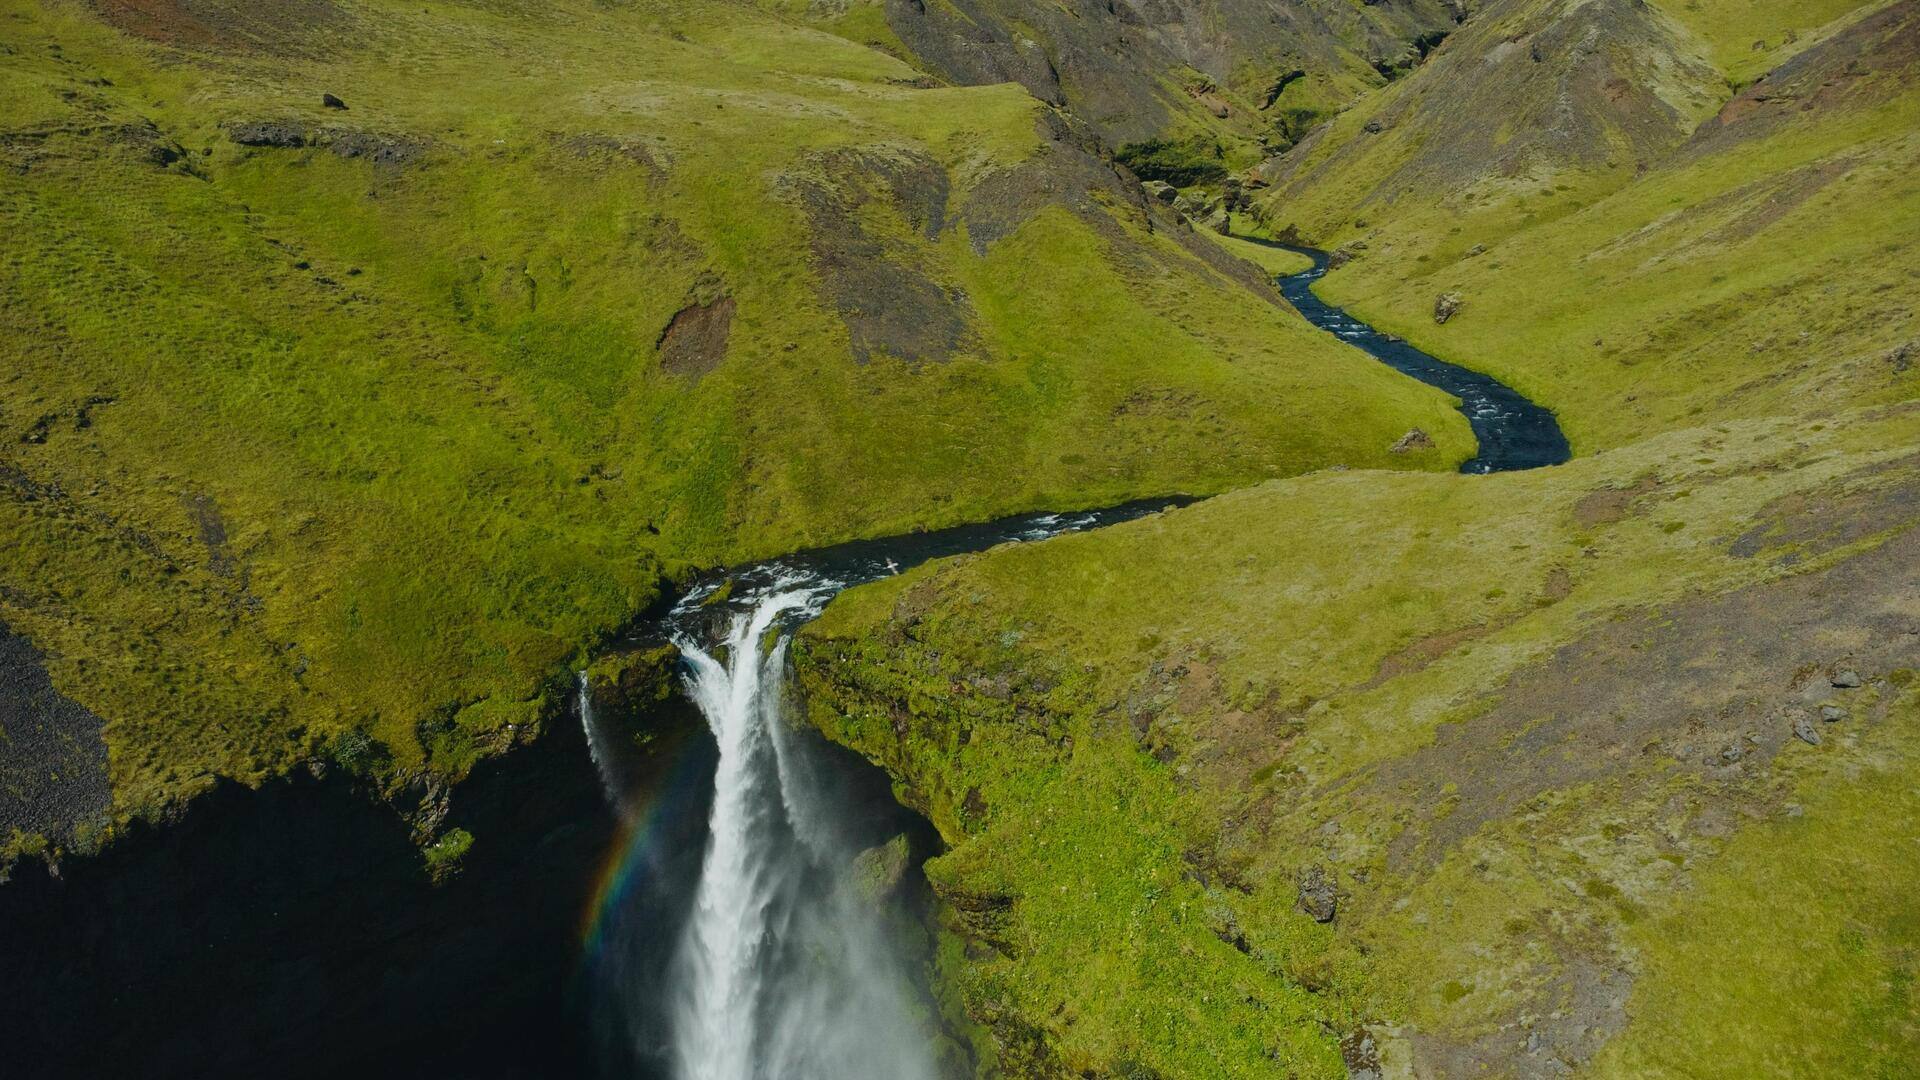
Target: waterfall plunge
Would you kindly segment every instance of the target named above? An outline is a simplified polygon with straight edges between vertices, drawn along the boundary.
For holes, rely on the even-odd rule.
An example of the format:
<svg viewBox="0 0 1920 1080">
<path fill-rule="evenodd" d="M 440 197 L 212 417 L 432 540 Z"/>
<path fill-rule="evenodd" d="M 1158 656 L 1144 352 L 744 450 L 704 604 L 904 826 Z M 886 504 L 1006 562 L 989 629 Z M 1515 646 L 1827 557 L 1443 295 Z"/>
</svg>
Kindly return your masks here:
<svg viewBox="0 0 1920 1080">
<path fill-rule="evenodd" d="M 818 584 L 766 594 L 751 610 L 735 616 L 719 658 L 686 639 L 678 642 L 692 670 L 686 679 L 691 696 L 712 729 L 719 751 L 709 837 L 692 913 L 673 963 L 670 1039 L 674 1068 L 680 1080 L 932 1080 L 927 1030 L 915 1015 L 910 978 L 886 940 L 881 911 L 852 888 L 849 870 L 856 854 L 835 814 L 836 803 L 802 748 L 789 737 L 782 714 L 788 621 L 814 612 L 824 598 Z"/>
</svg>

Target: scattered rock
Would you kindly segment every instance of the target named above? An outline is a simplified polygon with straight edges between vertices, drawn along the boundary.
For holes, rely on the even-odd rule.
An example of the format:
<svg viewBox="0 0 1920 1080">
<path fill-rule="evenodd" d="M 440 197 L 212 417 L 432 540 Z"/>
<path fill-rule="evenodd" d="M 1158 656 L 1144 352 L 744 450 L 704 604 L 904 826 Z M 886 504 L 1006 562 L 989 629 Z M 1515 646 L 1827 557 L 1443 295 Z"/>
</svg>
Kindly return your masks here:
<svg viewBox="0 0 1920 1080">
<path fill-rule="evenodd" d="M 1297 907 L 1320 923 L 1329 923 L 1335 919 L 1338 905 L 1338 888 L 1332 876 L 1323 867 L 1313 866 L 1303 871 L 1300 876 Z"/>
<path fill-rule="evenodd" d="M 1252 951 L 1251 945 L 1232 910 L 1223 904 L 1209 909 L 1208 918 L 1211 930 L 1219 940 L 1231 946 L 1241 953 L 1250 955 Z"/>
<path fill-rule="evenodd" d="M 1821 717 L 1824 722 L 1833 723 L 1844 719 L 1849 715 L 1846 709 L 1836 705 L 1828 704 L 1821 707 Z"/>
<path fill-rule="evenodd" d="M 1390 447 L 1390 452 L 1396 454 L 1402 454 L 1417 450 L 1433 448 L 1435 444 L 1431 436 L 1422 429 L 1415 427 L 1405 434 Z"/>
<path fill-rule="evenodd" d="M 185 157 L 187 152 L 185 148 L 168 138 L 150 122 L 122 125 L 114 132 L 113 141 L 129 150 L 145 162 L 160 167 L 168 166 Z"/>
<path fill-rule="evenodd" d="M 1796 718 L 1793 723 L 1793 734 L 1807 744 L 1817 746 L 1822 743 L 1822 736 L 1807 717 L 1802 716 Z"/>
<path fill-rule="evenodd" d="M 1903 374 L 1911 368 L 1915 357 L 1920 355 L 1920 343 L 1908 342 L 1891 350 L 1886 356 L 1886 360 L 1896 374 Z"/>
<path fill-rule="evenodd" d="M 336 110 L 347 110 L 348 107 L 343 100 L 331 93 L 323 93 L 322 98 L 322 103 L 324 107 Z"/>
<path fill-rule="evenodd" d="M 1350 249 L 1342 247 L 1331 253 L 1328 259 L 1328 269 L 1332 270 L 1342 268 L 1353 260 L 1354 254 Z"/>
<path fill-rule="evenodd" d="M 1830 683 L 1834 688 L 1845 689 L 1855 689 L 1862 686 L 1861 676 L 1855 671 L 1851 669 L 1841 669 L 1833 674 L 1830 678 Z"/>
<path fill-rule="evenodd" d="M 332 152 L 345 159 L 366 158 L 376 165 L 397 166 L 408 164 L 425 154 L 430 145 L 426 140 L 402 136 L 384 135 L 366 132 L 344 132 L 332 137 L 328 145 Z"/>
<path fill-rule="evenodd" d="M 304 126 L 295 122 L 273 121 L 250 121 L 232 125 L 228 130 L 229 139 L 234 143 L 245 146 L 288 148 L 297 148 L 307 145 L 308 133 Z"/>
<path fill-rule="evenodd" d="M 1384 129 L 1384 125 L 1377 117 L 1366 122 L 1362 129 L 1367 133 L 1372 134 L 1381 133 Z"/>
<path fill-rule="evenodd" d="M 1464 304 L 1464 297 L 1460 292 L 1451 291 L 1439 294 L 1434 304 L 1433 315 L 1436 324 L 1444 324 L 1454 317 Z"/>
<path fill-rule="evenodd" d="M 1157 180 L 1142 181 L 1142 187 L 1154 198 L 1162 203 L 1173 204 L 1179 197 L 1178 189 L 1166 182 Z"/>
<path fill-rule="evenodd" d="M 910 843 L 904 832 L 885 843 L 865 850 L 855 857 L 852 867 L 852 882 L 862 899 L 874 905 L 882 904 L 893 896 L 904 878 L 910 862 Z"/>
<path fill-rule="evenodd" d="M 1487 249 L 1484 244 L 1475 244 L 1465 252 L 1465 257 L 1472 258 L 1485 253 Z"/>
<path fill-rule="evenodd" d="M 1378 1046 L 1371 1032 L 1363 1028 L 1346 1035 L 1341 1041 L 1340 1047 L 1343 1061 L 1346 1067 L 1349 1080 L 1381 1080 L 1384 1075 Z"/>
</svg>

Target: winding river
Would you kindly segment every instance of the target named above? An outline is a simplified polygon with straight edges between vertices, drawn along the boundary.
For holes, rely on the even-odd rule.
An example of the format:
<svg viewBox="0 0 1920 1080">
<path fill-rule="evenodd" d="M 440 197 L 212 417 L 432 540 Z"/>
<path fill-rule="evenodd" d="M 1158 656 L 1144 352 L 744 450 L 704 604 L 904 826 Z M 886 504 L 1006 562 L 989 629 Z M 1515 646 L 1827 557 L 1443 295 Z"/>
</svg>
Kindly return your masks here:
<svg viewBox="0 0 1920 1080">
<path fill-rule="evenodd" d="M 615 1048 L 608 1073 L 690 1080 L 842 1080 L 847 1077 L 930 1080 L 941 1072 L 933 1051 L 941 1036 L 924 976 L 927 942 L 904 898 L 861 893 L 891 843 L 916 866 L 935 843 L 920 822 L 920 841 L 904 849 L 916 826 L 888 799 L 883 776 L 787 718 L 786 647 L 792 633 L 845 588 L 891 576 L 927 560 L 1116 524 L 1193 501 L 1167 497 L 1077 513 L 1040 513 L 895 538 L 849 543 L 736 568 L 697 583 L 649 631 L 679 647 L 685 692 L 705 720 L 712 741 L 701 762 L 712 783 L 699 791 L 704 830 L 681 833 L 670 846 L 684 850 L 677 884 L 655 889 L 643 904 L 625 889 L 608 894 L 595 918 L 608 951 L 599 990 L 616 1007 L 597 1011 L 601 1044 Z M 1439 360 L 1319 300 L 1311 288 L 1328 270 L 1324 251 L 1289 248 L 1314 260 L 1310 270 L 1277 280 L 1284 295 L 1310 322 L 1414 378 L 1457 396 L 1481 450 L 1461 471 L 1485 474 L 1564 462 L 1570 449 L 1551 413 L 1490 377 Z M 618 758 L 618 740 L 601 728 L 582 677 L 580 719 L 612 806 L 635 817 Z M 632 867 L 659 861 L 660 838 L 642 828 L 623 859 Z"/>
<path fill-rule="evenodd" d="M 1259 243 L 1309 257 L 1314 264 L 1307 270 L 1277 279 L 1282 294 L 1310 323 L 1371 355 L 1399 371 L 1456 397 L 1479 443 L 1479 453 L 1460 467 L 1462 472 L 1482 474 L 1562 464 L 1570 458 L 1570 447 L 1552 412 L 1490 376 L 1438 359 L 1397 337 L 1379 331 L 1319 297 L 1312 288 L 1328 272 L 1330 256 L 1322 250 L 1255 239 Z"/>
</svg>

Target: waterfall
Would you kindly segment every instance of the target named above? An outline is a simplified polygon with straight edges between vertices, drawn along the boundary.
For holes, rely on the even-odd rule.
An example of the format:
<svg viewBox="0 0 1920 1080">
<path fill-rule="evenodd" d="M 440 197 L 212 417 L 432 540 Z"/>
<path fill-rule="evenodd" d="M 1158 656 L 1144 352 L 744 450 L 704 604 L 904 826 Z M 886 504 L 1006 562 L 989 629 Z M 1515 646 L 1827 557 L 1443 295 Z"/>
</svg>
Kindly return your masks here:
<svg viewBox="0 0 1920 1080">
<path fill-rule="evenodd" d="M 626 802 L 626 784 L 619 770 L 617 757 L 600 727 L 592 704 L 588 673 L 583 670 L 577 673 L 577 706 L 591 760 L 599 777 L 609 805 L 625 820 L 630 814 Z"/>
<path fill-rule="evenodd" d="M 595 768 L 630 833 L 602 882 L 587 931 L 595 1052 L 602 1075 L 651 1080 L 924 1080 L 953 1072 L 966 1050 L 950 1038 L 919 965 L 931 960 L 932 944 L 911 903 L 896 893 L 903 852 L 890 843 L 918 829 L 892 799 L 884 776 L 785 719 L 788 636 L 845 588 L 890 577 L 928 560 L 1133 520 L 1191 500 L 1168 496 L 1085 512 L 1040 512 L 883 540 L 862 540 L 742 566 L 697 582 L 646 629 L 674 642 L 684 662 L 683 683 L 713 737 L 677 748 L 661 743 L 639 755 L 596 716 L 583 682 L 579 712 Z M 934 839 L 921 831 L 921 854 Z"/>
<path fill-rule="evenodd" d="M 783 583 L 734 616 L 724 642 L 711 652 L 683 636 L 678 643 L 688 664 L 688 692 L 710 726 L 719 750 L 708 842 L 692 911 L 672 965 L 669 1035 L 673 1068 L 682 1080 L 932 1080 L 928 1032 L 916 1016 L 911 979 L 886 938 L 883 909 L 850 885 L 855 850 L 835 817 L 836 801 L 796 740 L 789 737 L 783 715 L 787 628 L 818 609 L 833 586 L 816 579 Z"/>
</svg>

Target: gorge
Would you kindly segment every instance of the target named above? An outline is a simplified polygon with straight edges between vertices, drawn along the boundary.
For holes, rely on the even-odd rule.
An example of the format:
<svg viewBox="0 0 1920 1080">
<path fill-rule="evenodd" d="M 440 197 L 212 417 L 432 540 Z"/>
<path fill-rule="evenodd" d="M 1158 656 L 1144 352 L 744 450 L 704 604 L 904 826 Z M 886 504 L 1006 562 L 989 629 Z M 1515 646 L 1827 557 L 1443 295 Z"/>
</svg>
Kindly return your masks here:
<svg viewBox="0 0 1920 1080">
<path fill-rule="evenodd" d="M 1026 0 L 0 0 L 0 1075 L 893 1080 L 1387 1080 L 1564 1076 L 1606 1080 L 1900 1075 L 1920 1054 L 1914 829 L 1920 811 L 1920 0 L 1251 0 L 1037 4 Z"/>
</svg>

